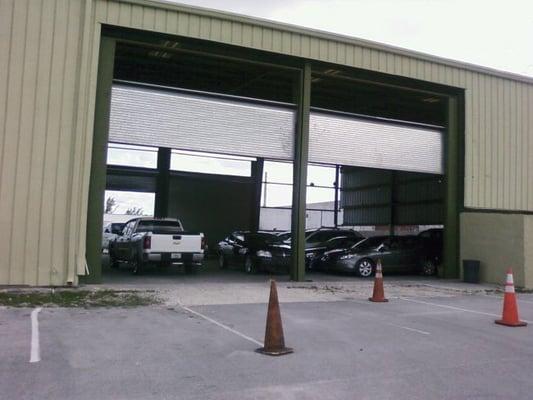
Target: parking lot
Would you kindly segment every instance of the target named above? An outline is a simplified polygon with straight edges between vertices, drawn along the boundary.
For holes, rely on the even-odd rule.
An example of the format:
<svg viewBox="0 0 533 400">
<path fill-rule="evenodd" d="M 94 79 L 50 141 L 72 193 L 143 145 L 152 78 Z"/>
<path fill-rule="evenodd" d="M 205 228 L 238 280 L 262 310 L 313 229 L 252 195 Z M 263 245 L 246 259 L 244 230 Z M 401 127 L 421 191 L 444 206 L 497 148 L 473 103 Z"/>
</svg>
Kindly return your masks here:
<svg viewBox="0 0 533 400">
<path fill-rule="evenodd" d="M 189 284 L 190 291 L 181 293 L 179 285 L 161 290 L 162 304 L 136 308 L 43 308 L 39 315 L 40 362 L 29 363 L 31 335 L 30 309 L 1 309 L 0 320 L 1 342 L 0 385 L 5 399 L 150 399 L 502 399 L 524 399 L 533 389 L 530 372 L 533 365 L 533 337 L 529 327 L 513 329 L 493 324 L 501 312 L 501 294 L 488 286 L 467 285 L 454 281 L 389 279 L 385 285 L 389 303 L 376 304 L 367 301 L 371 282 L 355 279 L 336 282 L 322 281 L 316 276 L 314 282 L 300 283 L 280 282 L 279 289 L 286 344 L 295 350 L 294 354 L 273 358 L 255 353 L 264 336 L 268 283 L 265 278 L 229 285 L 229 292 L 211 296 L 211 300 L 201 301 L 202 293 L 217 291 L 217 283 Z M 533 322 L 533 295 L 519 294 L 519 305 L 522 319 Z"/>
</svg>

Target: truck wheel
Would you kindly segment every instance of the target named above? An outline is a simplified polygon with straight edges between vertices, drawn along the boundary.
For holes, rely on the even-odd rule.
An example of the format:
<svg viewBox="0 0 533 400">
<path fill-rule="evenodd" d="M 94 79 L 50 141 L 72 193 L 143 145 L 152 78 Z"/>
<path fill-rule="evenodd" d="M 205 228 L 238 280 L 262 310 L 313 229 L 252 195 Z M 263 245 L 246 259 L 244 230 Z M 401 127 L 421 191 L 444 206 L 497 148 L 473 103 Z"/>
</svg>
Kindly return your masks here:
<svg viewBox="0 0 533 400">
<path fill-rule="evenodd" d="M 144 271 L 144 264 L 140 258 L 141 257 L 135 256 L 131 262 L 132 270 L 132 274 L 137 275 L 141 275 Z"/>
<path fill-rule="evenodd" d="M 228 268 L 227 267 L 228 263 L 224 255 L 222 254 L 220 254 L 218 260 L 219 264 L 219 268 L 222 269 Z"/>
<path fill-rule="evenodd" d="M 184 265 L 185 269 L 185 273 L 188 274 L 194 274 L 196 273 L 196 269 L 193 264 L 188 263 Z"/>
</svg>

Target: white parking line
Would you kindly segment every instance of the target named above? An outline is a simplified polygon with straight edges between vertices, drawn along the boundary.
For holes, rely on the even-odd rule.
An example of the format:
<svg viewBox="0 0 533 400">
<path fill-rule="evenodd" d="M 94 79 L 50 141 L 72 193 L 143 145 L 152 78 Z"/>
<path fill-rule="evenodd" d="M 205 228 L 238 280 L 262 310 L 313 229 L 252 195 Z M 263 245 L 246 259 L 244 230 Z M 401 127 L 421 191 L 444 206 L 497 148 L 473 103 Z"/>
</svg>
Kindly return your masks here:
<svg viewBox="0 0 533 400">
<path fill-rule="evenodd" d="M 211 318 L 189 308 L 180 304 L 178 305 L 186 311 L 197 316 L 222 328 L 234 334 L 255 344 L 263 348 L 263 343 L 260 342 L 238 331 Z"/>
<path fill-rule="evenodd" d="M 40 354 L 39 331 L 38 314 L 42 308 L 38 307 L 31 312 L 31 345 L 30 358 L 29 363 L 35 363 L 41 361 Z"/>
<path fill-rule="evenodd" d="M 390 323 L 384 323 L 387 325 L 393 326 L 399 328 L 414 332 L 426 335 L 430 335 L 432 333 L 425 331 L 419 330 L 417 329 L 399 325 L 394 324 Z"/>
<path fill-rule="evenodd" d="M 476 314 L 485 315 L 493 317 L 501 317 L 501 315 L 473 310 L 462 308 L 451 306 L 428 302 L 400 297 L 400 300 L 416 303 L 434 306 L 463 312 L 467 312 Z M 523 321 L 529 323 L 533 323 L 533 322 L 520 319 Z"/>
<path fill-rule="evenodd" d="M 404 329 L 409 331 L 426 335 L 431 335 L 431 333 L 426 331 L 423 331 L 418 329 L 412 328 L 405 326 L 383 321 L 376 321 L 379 323 L 385 325 L 392 326 L 397 328 Z M 367 301 L 360 301 L 353 299 L 349 300 L 355 303 L 367 305 L 373 304 Z M 339 314 L 353 317 L 354 315 L 352 314 L 340 311 L 334 311 Z"/>
</svg>

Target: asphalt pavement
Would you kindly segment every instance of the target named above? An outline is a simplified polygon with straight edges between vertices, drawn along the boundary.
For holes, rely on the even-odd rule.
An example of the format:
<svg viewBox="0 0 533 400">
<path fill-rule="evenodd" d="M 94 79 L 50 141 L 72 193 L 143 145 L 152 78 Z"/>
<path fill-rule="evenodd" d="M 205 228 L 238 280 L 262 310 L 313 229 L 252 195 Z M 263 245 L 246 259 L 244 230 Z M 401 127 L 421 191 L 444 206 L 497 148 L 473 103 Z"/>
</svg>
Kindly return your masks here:
<svg viewBox="0 0 533 400">
<path fill-rule="evenodd" d="M 297 302 L 285 303 L 280 297 L 286 344 L 296 351 L 292 354 L 276 358 L 259 354 L 254 351 L 263 340 L 267 304 L 233 304 L 180 307 L 152 306 L 135 308 L 83 309 L 45 308 L 38 314 L 40 362 L 30 363 L 31 333 L 31 309 L 0 309 L 0 399 L 9 399 L 373 399 L 529 399 L 533 392 L 533 324 L 524 328 L 510 328 L 497 325 L 493 322 L 501 312 L 501 295 L 458 295 L 442 297 L 397 297 L 386 303 L 370 303 L 363 297 L 342 301 Z M 533 322 L 533 295 L 521 294 L 519 303 L 521 318 Z"/>
</svg>

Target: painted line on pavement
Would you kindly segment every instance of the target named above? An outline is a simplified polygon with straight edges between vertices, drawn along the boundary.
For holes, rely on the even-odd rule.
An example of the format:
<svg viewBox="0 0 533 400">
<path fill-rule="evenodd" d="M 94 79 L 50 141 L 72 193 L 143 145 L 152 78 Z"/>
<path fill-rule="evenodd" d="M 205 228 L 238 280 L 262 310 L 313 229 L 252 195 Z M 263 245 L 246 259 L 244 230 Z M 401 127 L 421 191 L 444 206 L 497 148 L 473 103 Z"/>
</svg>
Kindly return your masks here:
<svg viewBox="0 0 533 400">
<path fill-rule="evenodd" d="M 215 320 L 205 315 L 191 309 L 183 305 L 179 304 L 180 307 L 184 310 L 199 317 L 220 327 L 234 334 L 255 344 L 259 346 L 263 347 L 263 343 L 260 342 L 234 329 Z"/>
<path fill-rule="evenodd" d="M 453 306 L 445 305 L 417 300 L 410 299 L 402 297 L 398 298 L 405 301 L 422 304 L 434 306 L 463 312 L 467 312 L 476 314 L 483 315 L 500 318 L 502 316 L 497 314 L 478 311 Z M 520 319 L 523 321 L 529 323 L 533 323 L 533 322 L 526 320 Z"/>
<path fill-rule="evenodd" d="M 34 309 L 31 313 L 31 343 L 30 358 L 29 363 L 35 363 L 41 361 L 40 354 L 39 328 L 38 315 L 42 308 L 39 307 Z"/>
<path fill-rule="evenodd" d="M 420 330 L 413 328 L 411 328 L 406 326 L 398 325 L 390 323 L 385 323 L 385 324 L 399 328 L 414 332 L 419 333 L 425 335 L 429 335 L 432 333 L 425 331 Z"/>
<path fill-rule="evenodd" d="M 431 335 L 431 333 L 429 332 L 405 326 L 392 323 L 383 321 L 376 321 L 379 323 L 385 325 L 391 326 L 402 329 L 421 334 L 427 335 Z M 351 299 L 350 301 L 355 303 L 367 305 L 372 305 L 372 303 L 367 301 L 360 301 L 355 299 Z M 334 311 L 339 314 L 353 317 L 355 315 L 341 311 Z"/>
</svg>

